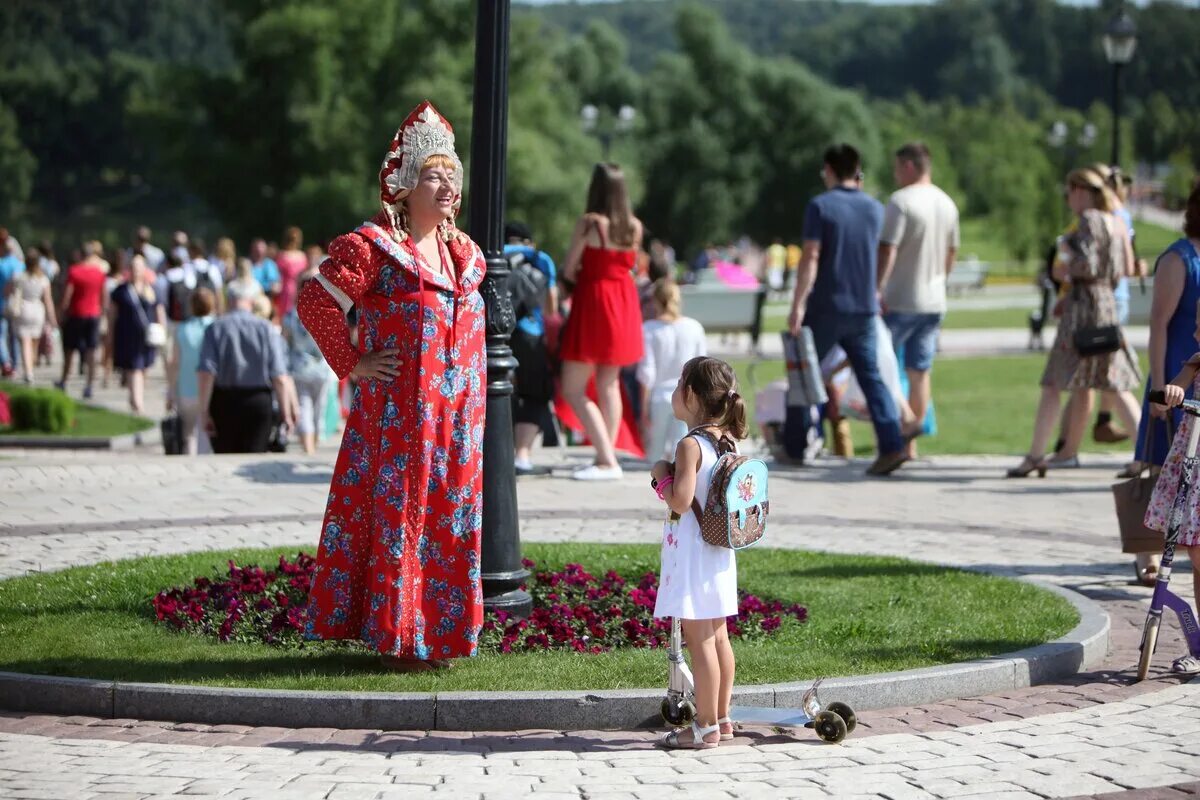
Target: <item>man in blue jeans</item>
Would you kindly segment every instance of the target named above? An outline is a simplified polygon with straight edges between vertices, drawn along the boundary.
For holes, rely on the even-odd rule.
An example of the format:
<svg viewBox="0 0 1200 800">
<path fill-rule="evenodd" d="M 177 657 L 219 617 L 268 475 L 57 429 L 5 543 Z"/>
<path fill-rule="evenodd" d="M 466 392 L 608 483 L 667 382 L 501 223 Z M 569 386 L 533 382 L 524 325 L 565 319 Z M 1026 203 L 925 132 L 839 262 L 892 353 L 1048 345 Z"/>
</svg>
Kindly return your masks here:
<svg viewBox="0 0 1200 800">
<path fill-rule="evenodd" d="M 884 308 L 884 318 L 898 354 L 902 352 L 909 388 L 908 402 L 916 419 L 924 422 L 931 402 L 930 372 L 936 351 L 939 332 L 947 308 L 946 293 L 947 279 L 954 265 L 959 244 L 959 213 L 953 200 L 932 182 L 930 152 L 923 143 L 913 142 L 903 146 L 895 154 L 892 173 L 899 188 L 891 197 L 885 210 L 878 255 L 878 283 Z"/>
<path fill-rule="evenodd" d="M 818 358 L 822 358 L 836 344 L 843 348 L 866 398 L 876 435 L 878 455 L 866 474 L 880 476 L 890 474 L 907 460 L 906 449 L 907 439 L 901 430 L 898 408 L 882 379 L 878 366 L 876 322 L 879 310 L 876 288 L 877 250 L 883 218 L 883 205 L 861 191 L 861 159 L 856 149 L 844 143 L 826 150 L 822 178 L 828 190 L 811 200 L 805 212 L 802 254 L 788 327 L 795 335 L 803 325 L 811 329 Z"/>
</svg>

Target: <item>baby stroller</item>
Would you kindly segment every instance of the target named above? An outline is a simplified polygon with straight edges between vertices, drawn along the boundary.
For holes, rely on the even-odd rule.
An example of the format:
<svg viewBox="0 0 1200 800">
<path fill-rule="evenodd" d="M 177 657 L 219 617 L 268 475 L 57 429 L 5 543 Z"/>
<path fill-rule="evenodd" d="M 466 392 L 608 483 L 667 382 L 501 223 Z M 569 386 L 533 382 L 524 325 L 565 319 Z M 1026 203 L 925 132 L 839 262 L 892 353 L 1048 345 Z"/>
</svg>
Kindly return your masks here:
<svg viewBox="0 0 1200 800">
<path fill-rule="evenodd" d="M 1191 655 L 1200 659 L 1200 626 L 1188 602 L 1168 588 L 1175 551 L 1185 517 L 1187 498 L 1191 485 L 1191 476 L 1198 462 L 1197 450 L 1200 443 L 1200 419 L 1200 400 L 1185 400 L 1182 405 L 1182 411 L 1194 418 L 1183 461 L 1179 483 L 1165 538 L 1164 550 L 1150 607 L 1144 629 L 1137 674 L 1137 681 L 1145 680 L 1156 647 L 1164 606 L 1174 611 L 1178 618 Z M 1164 403 L 1163 391 L 1150 392 L 1150 402 Z M 1198 566 L 1193 564 L 1194 575 Z"/>
<path fill-rule="evenodd" d="M 823 742 L 839 743 L 856 728 L 857 720 L 853 709 L 845 703 L 835 702 L 823 707 L 818 698 L 818 688 L 822 682 L 820 678 L 803 694 L 800 709 L 732 706 L 730 715 L 735 724 L 749 724 L 770 725 L 785 729 L 802 727 L 811 728 Z M 668 691 L 661 704 L 661 713 L 664 720 L 672 726 L 682 726 L 691 723 L 696 713 L 693 678 L 683 652 L 681 625 L 679 619 L 673 617 L 668 655 L 669 670 Z"/>
</svg>

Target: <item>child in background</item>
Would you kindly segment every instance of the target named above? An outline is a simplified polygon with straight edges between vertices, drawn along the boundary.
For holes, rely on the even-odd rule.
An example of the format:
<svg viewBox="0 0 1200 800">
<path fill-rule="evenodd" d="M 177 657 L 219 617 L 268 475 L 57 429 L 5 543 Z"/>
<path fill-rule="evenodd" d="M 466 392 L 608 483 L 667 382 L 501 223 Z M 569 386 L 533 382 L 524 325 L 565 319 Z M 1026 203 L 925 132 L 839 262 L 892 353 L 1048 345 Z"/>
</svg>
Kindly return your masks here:
<svg viewBox="0 0 1200 800">
<path fill-rule="evenodd" d="M 656 317 L 643 323 L 644 355 L 637 367 L 637 379 L 641 395 L 641 433 L 647 460 L 672 459 L 676 445 L 689 429 L 677 418 L 672 406 L 672 396 L 684 365 L 694 357 L 706 355 L 705 331 L 698 321 L 681 315 L 681 292 L 675 281 L 663 278 L 653 284 L 653 295 Z"/>
<path fill-rule="evenodd" d="M 681 749 L 717 748 L 719 741 L 733 739 L 733 727 L 729 716 L 736 663 L 726 627 L 726 618 L 738 612 L 735 550 L 707 544 L 701 537 L 698 520 L 692 509 L 693 498 L 703 509 L 719 454 L 707 436 L 695 435 L 702 431 L 722 444 L 722 452 L 736 451 L 736 443 L 747 435 L 746 408 L 737 390 L 735 373 L 730 365 L 716 358 L 696 357 L 686 363 L 671 398 L 675 418 L 685 422 L 690 432 L 676 447 L 674 464 L 660 460 L 652 469 L 655 489 L 673 512 L 664 530 L 659 587 L 653 616 L 680 619 L 694 677 L 697 714 L 690 728 L 676 729 L 659 741 L 662 747 Z"/>
</svg>

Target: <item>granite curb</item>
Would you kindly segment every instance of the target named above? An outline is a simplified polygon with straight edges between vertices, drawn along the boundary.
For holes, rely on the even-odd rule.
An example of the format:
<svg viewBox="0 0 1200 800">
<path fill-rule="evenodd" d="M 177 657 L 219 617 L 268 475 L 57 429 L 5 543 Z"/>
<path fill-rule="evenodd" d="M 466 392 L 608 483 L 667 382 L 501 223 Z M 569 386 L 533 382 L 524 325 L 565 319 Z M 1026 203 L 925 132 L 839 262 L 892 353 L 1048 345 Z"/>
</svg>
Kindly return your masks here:
<svg viewBox="0 0 1200 800">
<path fill-rule="evenodd" d="M 92 450 L 115 450 L 126 451 L 141 446 L 150 446 L 161 445 L 161 429 L 156 425 L 139 432 L 109 437 L 31 436 L 0 435 L 0 449 L 23 449 L 56 450 L 69 449 Z"/>
<path fill-rule="evenodd" d="M 573 730 L 588 729 L 628 729 L 662 725 L 658 712 L 664 689 L 518 692 L 372 693 L 265 690 L 124 682 L 0 672 L 0 709 L 113 718 L 258 726 L 404 730 L 484 731 L 527 729 Z M 858 711 L 924 704 L 944 700 L 1000 693 L 1070 676 L 1100 664 L 1108 651 L 1110 620 L 1098 604 L 1071 590 L 1038 581 L 1029 581 L 1070 601 L 1081 620 L 1067 635 L 1038 646 L 971 662 L 879 674 L 827 679 L 821 685 L 822 700 L 847 702 Z M 734 705 L 782 708 L 798 708 L 801 695 L 812 682 L 742 686 L 735 689 Z"/>
</svg>

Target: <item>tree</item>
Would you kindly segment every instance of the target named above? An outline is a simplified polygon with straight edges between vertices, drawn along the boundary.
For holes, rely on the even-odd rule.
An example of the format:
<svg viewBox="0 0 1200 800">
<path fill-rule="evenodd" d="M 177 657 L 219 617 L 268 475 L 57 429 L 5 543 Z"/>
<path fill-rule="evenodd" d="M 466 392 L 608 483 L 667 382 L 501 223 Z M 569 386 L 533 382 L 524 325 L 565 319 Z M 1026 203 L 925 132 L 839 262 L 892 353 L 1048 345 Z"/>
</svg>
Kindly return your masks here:
<svg viewBox="0 0 1200 800">
<path fill-rule="evenodd" d="M 805 201 L 821 188 L 818 175 L 825 147 L 841 140 L 855 143 L 873 160 L 879 152 L 878 133 L 863 102 L 852 93 L 832 89 L 796 63 L 754 56 L 733 40 L 712 11 L 694 5 L 682 8 L 676 22 L 681 54 L 663 57 L 649 77 L 643 106 L 647 109 L 643 141 L 646 188 L 640 211 L 651 229 L 685 251 L 745 234 L 761 239 L 798 237 Z"/>
<path fill-rule="evenodd" d="M 18 134 L 18 124 L 16 116 L 9 107 L 0 102 L 0 175 L 4 175 L 0 195 L 0 222 L 9 223 L 15 218 L 23 217 L 32 189 L 33 179 L 36 168 L 36 161 L 32 154 L 24 147 Z"/>
</svg>

